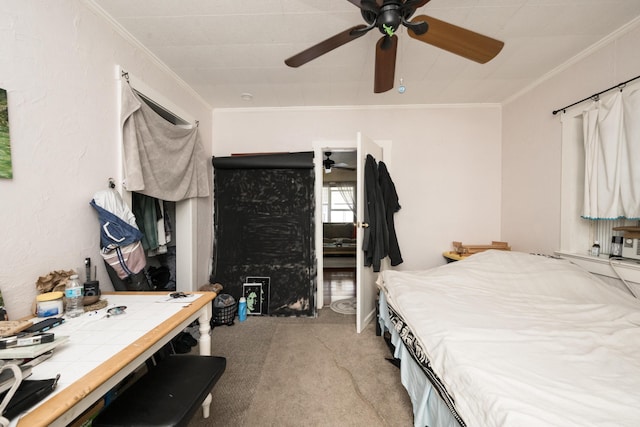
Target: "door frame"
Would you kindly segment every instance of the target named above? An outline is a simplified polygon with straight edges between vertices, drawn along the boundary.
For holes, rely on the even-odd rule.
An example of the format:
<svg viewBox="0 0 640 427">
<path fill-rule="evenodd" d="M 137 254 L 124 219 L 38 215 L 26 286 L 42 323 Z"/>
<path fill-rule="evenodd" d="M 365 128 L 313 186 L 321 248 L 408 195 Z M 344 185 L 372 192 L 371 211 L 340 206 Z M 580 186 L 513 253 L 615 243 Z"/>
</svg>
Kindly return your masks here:
<svg viewBox="0 0 640 427">
<path fill-rule="evenodd" d="M 353 140 L 323 140 L 313 141 L 312 145 L 314 153 L 315 185 L 315 245 L 317 273 L 316 288 L 316 307 L 318 310 L 324 307 L 324 268 L 322 255 L 323 251 L 322 206 L 323 174 L 323 166 L 324 152 L 328 150 L 351 150 L 357 152 L 357 138 L 355 134 Z M 384 155 L 384 161 L 390 173 L 392 170 L 391 164 L 392 152 L 392 140 L 381 140 L 373 139 L 374 142 L 382 147 Z"/>
<path fill-rule="evenodd" d="M 323 249 L 322 205 L 323 179 L 323 166 L 324 152 L 328 150 L 357 150 L 355 139 L 351 141 L 317 141 L 313 142 L 314 158 L 315 180 L 315 247 L 317 272 L 316 287 L 316 309 L 318 310 L 324 307 L 324 278 Z"/>
</svg>

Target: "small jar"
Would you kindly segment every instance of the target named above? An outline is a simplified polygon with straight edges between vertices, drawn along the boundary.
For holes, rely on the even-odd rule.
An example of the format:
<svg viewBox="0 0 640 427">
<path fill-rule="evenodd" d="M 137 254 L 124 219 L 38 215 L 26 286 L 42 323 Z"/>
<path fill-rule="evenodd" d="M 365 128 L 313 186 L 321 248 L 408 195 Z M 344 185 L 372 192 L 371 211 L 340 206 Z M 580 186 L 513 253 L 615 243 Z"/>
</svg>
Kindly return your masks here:
<svg viewBox="0 0 640 427">
<path fill-rule="evenodd" d="M 63 292 L 50 292 L 46 293 L 40 294 L 36 296 L 36 313 L 37 317 L 46 317 L 62 315 L 64 313 L 63 302 Z"/>
</svg>

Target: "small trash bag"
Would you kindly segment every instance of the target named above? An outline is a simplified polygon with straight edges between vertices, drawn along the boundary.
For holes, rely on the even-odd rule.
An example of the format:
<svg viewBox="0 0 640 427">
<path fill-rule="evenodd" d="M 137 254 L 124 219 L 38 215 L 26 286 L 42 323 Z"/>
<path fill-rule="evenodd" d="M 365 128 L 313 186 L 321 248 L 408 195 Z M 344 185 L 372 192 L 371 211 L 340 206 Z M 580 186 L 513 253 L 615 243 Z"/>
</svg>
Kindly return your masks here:
<svg viewBox="0 0 640 427">
<path fill-rule="evenodd" d="M 224 325 L 233 326 L 237 310 L 237 305 L 235 300 L 231 295 L 225 294 L 220 294 L 213 300 L 213 312 L 210 324 L 212 328 L 216 326 Z"/>
<path fill-rule="evenodd" d="M 235 304 L 235 300 L 232 295 L 226 294 L 220 294 L 214 299 L 214 303 L 213 303 L 215 308 L 220 308 L 227 307 L 231 306 Z"/>
</svg>

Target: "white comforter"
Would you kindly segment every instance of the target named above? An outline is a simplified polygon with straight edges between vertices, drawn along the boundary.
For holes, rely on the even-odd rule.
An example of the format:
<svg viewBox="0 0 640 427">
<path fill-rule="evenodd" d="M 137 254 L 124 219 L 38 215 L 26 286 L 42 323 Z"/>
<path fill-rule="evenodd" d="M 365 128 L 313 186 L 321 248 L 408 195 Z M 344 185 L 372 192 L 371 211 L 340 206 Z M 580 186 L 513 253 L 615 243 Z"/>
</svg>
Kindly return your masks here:
<svg viewBox="0 0 640 427">
<path fill-rule="evenodd" d="M 456 403 L 456 408 L 469 427 L 512 426 L 522 427 L 567 426 L 640 426 L 640 300 L 607 284 L 567 261 L 514 252 L 488 251 L 458 262 L 423 272 L 384 271 L 379 283 L 386 293 L 389 304 L 394 307 L 420 339 L 435 372 L 439 375 Z"/>
</svg>

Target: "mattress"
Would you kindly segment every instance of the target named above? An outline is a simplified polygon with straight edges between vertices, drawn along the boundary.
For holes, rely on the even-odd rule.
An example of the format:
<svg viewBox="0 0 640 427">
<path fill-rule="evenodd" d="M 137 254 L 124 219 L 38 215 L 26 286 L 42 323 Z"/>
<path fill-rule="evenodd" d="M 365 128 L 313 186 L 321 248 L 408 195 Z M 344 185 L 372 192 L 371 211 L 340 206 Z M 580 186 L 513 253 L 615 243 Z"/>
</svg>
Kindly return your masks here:
<svg viewBox="0 0 640 427">
<path fill-rule="evenodd" d="M 432 370 L 429 362 L 423 355 L 420 345 L 401 318 L 386 302 L 385 294 L 381 293 L 379 299 L 379 315 L 378 319 L 381 329 L 389 331 L 391 342 L 394 347 L 394 357 L 400 361 L 400 373 L 401 381 L 407 391 L 413 406 L 414 427 L 466 427 L 455 409 L 455 404 L 440 381 Z"/>
<path fill-rule="evenodd" d="M 386 301 L 400 321 L 400 334 L 415 344 L 415 357 L 429 366 L 441 387 L 444 402 L 450 404 L 452 413 L 468 426 L 640 426 L 640 302 L 631 295 L 609 285 L 567 261 L 515 252 L 487 251 L 458 262 L 425 271 L 385 271 L 380 275 L 379 286 L 384 292 Z"/>
</svg>

